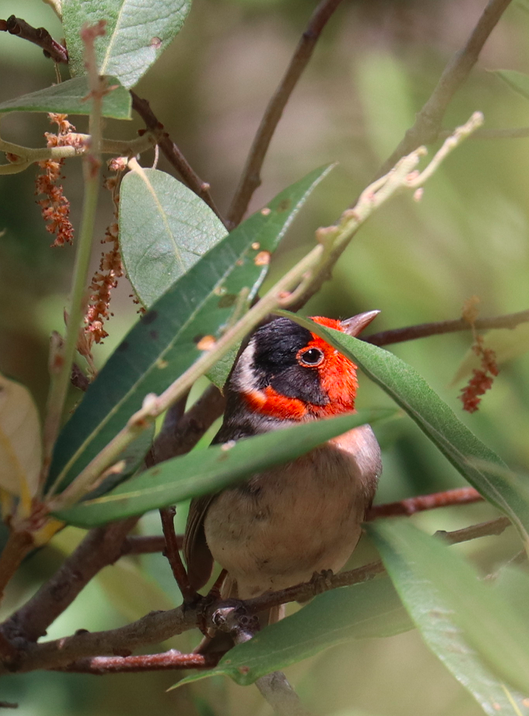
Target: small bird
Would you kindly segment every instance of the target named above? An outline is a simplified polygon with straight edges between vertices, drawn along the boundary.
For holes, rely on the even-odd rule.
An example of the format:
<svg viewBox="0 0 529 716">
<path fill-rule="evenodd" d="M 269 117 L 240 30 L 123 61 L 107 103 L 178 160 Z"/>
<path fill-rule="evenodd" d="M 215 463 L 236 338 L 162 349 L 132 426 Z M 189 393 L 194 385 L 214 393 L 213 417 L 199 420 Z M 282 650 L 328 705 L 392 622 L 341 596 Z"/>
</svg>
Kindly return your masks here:
<svg viewBox="0 0 529 716">
<path fill-rule="evenodd" d="M 310 580 L 314 574 L 326 570 L 337 571 L 344 565 L 358 542 L 364 517 L 373 500 L 381 470 L 380 448 L 370 426 L 364 425 L 333 439 L 293 461 L 252 476 L 243 483 L 215 494 L 195 498 L 191 503 L 184 540 L 184 551 L 191 585 L 196 589 L 203 587 L 211 576 L 214 559 L 228 572 L 220 592 L 223 597 L 247 599 Z M 357 388 L 356 365 L 314 333 L 285 317 L 278 317 L 258 327 L 239 354 L 225 386 L 227 403 L 224 421 L 212 443 L 225 443 L 310 421 L 354 411 Z M 372 311 L 341 321 L 320 317 L 312 317 L 318 323 L 356 337 L 380 312 Z"/>
</svg>

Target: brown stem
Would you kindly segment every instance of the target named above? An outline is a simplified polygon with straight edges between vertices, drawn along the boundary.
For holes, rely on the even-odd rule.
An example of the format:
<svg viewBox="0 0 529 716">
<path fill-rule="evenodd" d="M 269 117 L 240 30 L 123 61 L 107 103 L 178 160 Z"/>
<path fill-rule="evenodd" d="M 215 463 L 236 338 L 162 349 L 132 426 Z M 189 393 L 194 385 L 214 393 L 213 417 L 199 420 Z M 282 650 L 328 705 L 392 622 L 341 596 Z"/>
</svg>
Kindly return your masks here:
<svg viewBox="0 0 529 716">
<path fill-rule="evenodd" d="M 191 587 L 188 576 L 180 555 L 177 537 L 175 533 L 174 524 L 174 518 L 176 511 L 175 507 L 160 509 L 160 513 L 166 546 L 164 552 L 169 562 L 176 582 L 179 588 L 185 603 L 189 603 L 196 600 L 197 596 L 195 590 Z"/>
<path fill-rule="evenodd" d="M 387 345 L 427 337 L 449 333 L 472 330 L 472 325 L 464 318 L 421 324 L 390 330 L 373 334 L 364 338 L 366 342 L 379 346 Z M 506 328 L 513 329 L 518 325 L 529 321 L 529 309 L 515 313 L 480 319 L 476 319 L 473 325 L 476 330 L 483 330 L 497 328 Z"/>
<path fill-rule="evenodd" d="M 164 535 L 155 535 L 153 536 L 130 536 L 126 538 L 123 544 L 122 555 L 142 554 L 148 554 L 160 552 L 164 551 L 166 544 Z M 183 542 L 183 536 L 178 534 L 177 539 L 178 548 L 181 549 Z"/>
<path fill-rule="evenodd" d="M 147 128 L 155 137 L 158 145 L 166 158 L 178 173 L 185 184 L 211 208 L 223 223 L 225 223 L 210 194 L 210 185 L 206 182 L 202 181 L 194 171 L 178 147 L 171 139 L 164 126 L 157 118 L 152 110 L 148 101 L 139 97 L 135 92 L 131 90 L 132 102 L 132 107 L 143 119 Z"/>
<path fill-rule="evenodd" d="M 34 544 L 32 535 L 28 532 L 24 531 L 18 532 L 10 531 L 7 542 L 0 556 L 0 601 L 2 600 L 6 586 L 15 573 L 25 557 L 31 550 Z"/>
<path fill-rule="evenodd" d="M 473 487 L 464 487 L 436 493 L 404 499 L 396 502 L 372 506 L 366 516 L 366 522 L 385 517 L 411 515 L 417 512 L 453 505 L 468 504 L 483 500 L 483 497 Z"/>
<path fill-rule="evenodd" d="M 254 192 L 261 184 L 261 178 L 260 174 L 269 145 L 287 103 L 301 75 L 305 69 L 311 57 L 316 44 L 326 24 L 339 5 L 342 0 L 321 0 L 310 19 L 309 23 L 300 40 L 288 67 L 267 107 L 249 153 L 244 169 L 228 213 L 228 223 L 230 228 L 239 224 L 247 209 Z"/>
<path fill-rule="evenodd" d="M 382 176 L 394 166 L 398 160 L 423 144 L 429 144 L 436 141 L 441 130 L 441 124 L 448 106 L 454 95 L 467 78 L 478 59 L 483 46 L 512 0 L 490 0 L 464 46 L 454 55 L 445 68 L 436 86 L 428 100 L 416 116 L 416 120 L 414 124 L 406 133 L 403 139 L 378 172 L 378 176 Z"/>
<path fill-rule="evenodd" d="M 220 653 L 202 655 L 193 653 L 189 654 L 183 654 L 175 650 L 171 650 L 166 652 L 154 654 L 129 656 L 102 656 L 77 660 L 60 669 L 63 671 L 96 675 L 103 675 L 119 673 L 128 673 L 166 670 L 211 668 L 216 666 L 222 654 Z"/>
<path fill-rule="evenodd" d="M 12 15 L 6 20 L 0 20 L 0 31 L 6 31 L 30 42 L 42 48 L 46 57 L 50 57 L 55 63 L 68 63 L 68 53 L 65 47 L 56 42 L 45 28 L 34 28 L 25 21 Z"/>
</svg>

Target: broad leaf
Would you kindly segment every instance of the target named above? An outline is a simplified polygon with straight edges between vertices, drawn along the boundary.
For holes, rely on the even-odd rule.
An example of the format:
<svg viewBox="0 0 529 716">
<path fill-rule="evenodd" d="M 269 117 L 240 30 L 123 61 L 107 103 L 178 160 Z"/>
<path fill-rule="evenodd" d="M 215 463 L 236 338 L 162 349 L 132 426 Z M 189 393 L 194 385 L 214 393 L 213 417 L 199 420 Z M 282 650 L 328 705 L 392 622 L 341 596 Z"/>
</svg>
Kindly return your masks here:
<svg viewBox="0 0 529 716">
<path fill-rule="evenodd" d="M 480 441 L 459 419 L 413 368 L 389 352 L 335 330 L 325 328 L 309 320 L 287 314 L 294 320 L 318 334 L 354 361 L 358 366 L 402 407 L 454 466 L 483 496 L 507 515 L 518 529 L 525 543 L 529 544 L 529 501 L 515 483 L 493 469 L 488 469 L 486 463 L 506 469 L 506 465 L 497 454 Z"/>
<path fill-rule="evenodd" d="M 154 169 L 145 169 L 126 173 L 120 188 L 120 249 L 128 277 L 144 306 L 149 307 L 184 273 L 208 250 L 228 234 L 225 227 L 212 210 L 192 191 L 167 173 Z"/>
<path fill-rule="evenodd" d="M 216 492 L 251 475 L 300 456 L 320 444 L 357 426 L 395 415 L 393 410 L 363 412 L 305 424 L 230 443 L 192 452 L 159 464 L 135 477 L 108 493 L 95 499 L 88 499 L 68 509 L 57 511 L 56 516 L 70 524 L 86 527 L 91 527 L 133 515 L 142 514 L 149 510 L 174 504 L 193 497 Z"/>
<path fill-rule="evenodd" d="M 386 567 L 404 604 L 429 646 L 463 685 L 468 689 L 488 714 L 498 713 L 496 704 L 500 704 L 502 713 L 516 713 L 505 694 L 501 681 L 505 680 L 525 693 L 529 692 L 529 627 L 524 619 L 509 607 L 493 587 L 480 581 L 470 564 L 440 540 L 426 535 L 405 520 L 392 520 L 368 526 L 378 547 Z"/>
<path fill-rule="evenodd" d="M 130 88 L 136 84 L 180 30 L 190 8 L 191 0 L 153 0 L 139 3 L 135 0 L 98 0 L 94 3 L 83 0 L 62 0 L 62 18 L 70 60 L 69 65 L 73 76 L 86 74 L 84 62 L 84 46 L 79 32 L 86 23 L 93 25 L 102 20 L 106 21 L 106 35 L 96 40 L 96 50 L 99 73 L 115 75 L 125 87 Z"/>
<path fill-rule="evenodd" d="M 79 77 L 68 81 L 9 100 L 0 104 L 0 113 L 5 113 L 18 111 L 33 112 L 46 112 L 88 115 L 91 111 L 92 101 L 88 96 L 90 92 L 87 77 Z M 102 112 L 103 116 L 123 120 L 131 118 L 131 95 L 119 82 L 115 77 L 106 77 L 108 88 L 115 87 L 103 98 Z"/>
<path fill-rule="evenodd" d="M 130 331 L 90 386 L 81 403 L 61 432 L 56 446 L 50 474 L 50 484 L 58 479 L 65 487 L 124 426 L 132 414 L 140 408 L 146 395 L 150 393 L 160 394 L 202 354 L 197 345 L 203 336 L 218 337 L 237 309 L 240 293 L 245 293 L 249 302 L 255 296 L 267 272 L 267 266 L 255 258 L 261 253 L 273 251 L 312 190 L 328 172 L 329 168 L 316 170 L 277 196 L 267 208 L 253 215 L 208 252 L 166 292 Z"/>
<path fill-rule="evenodd" d="M 42 462 L 42 451 L 40 422 L 38 412 L 32 397 L 27 388 L 0 375 L 0 488 L 13 495 L 20 497 L 28 506 L 32 497 L 36 494 Z"/>
<path fill-rule="evenodd" d="M 518 94 L 522 96 L 526 99 L 529 99 L 529 75 L 513 70 L 497 70 L 493 72 L 496 75 Z"/>
<path fill-rule="evenodd" d="M 247 642 L 237 646 L 222 658 L 217 667 L 207 672 L 201 672 L 179 681 L 175 686 L 220 674 L 229 676 L 242 685 L 250 684 L 260 677 L 309 657 L 329 647 L 352 639 L 388 636 L 414 628 L 389 579 L 382 577 L 372 581 L 330 591 L 318 596 L 296 613 L 268 627 Z"/>
</svg>

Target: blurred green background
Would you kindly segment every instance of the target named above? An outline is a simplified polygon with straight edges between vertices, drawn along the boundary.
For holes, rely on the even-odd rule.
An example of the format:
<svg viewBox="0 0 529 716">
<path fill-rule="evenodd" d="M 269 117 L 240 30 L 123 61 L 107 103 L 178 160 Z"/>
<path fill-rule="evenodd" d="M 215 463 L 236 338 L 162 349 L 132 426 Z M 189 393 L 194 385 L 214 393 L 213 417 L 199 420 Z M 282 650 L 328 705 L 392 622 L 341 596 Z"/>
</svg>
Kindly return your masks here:
<svg viewBox="0 0 529 716">
<path fill-rule="evenodd" d="M 263 173 L 263 184 L 251 203 L 254 210 L 315 166 L 338 160 L 339 165 L 313 196 L 291 230 L 273 264 L 273 279 L 313 245 L 315 228 L 332 223 L 368 183 L 412 123 L 452 54 L 463 44 L 486 3 L 482 0 L 349 0 L 335 14 L 289 104 L 271 146 Z M 306 308 L 307 314 L 340 317 L 375 308 L 381 309 L 372 331 L 460 316 L 464 300 L 478 294 L 482 316 L 513 312 L 528 307 L 529 139 L 485 141 L 470 140 L 454 153 L 427 185 L 420 204 L 403 195 L 382 208 L 359 233 L 335 269 L 333 279 Z M 180 36 L 137 86 L 200 176 L 211 183 L 213 196 L 222 212 L 227 209 L 259 120 L 316 3 L 306 0 L 196 0 Z M 34 198 L 34 170 L 0 179 L 0 371 L 29 385 L 42 409 L 47 389 L 47 349 L 50 330 L 61 329 L 74 253 L 73 248 L 52 249 Z M 416 631 L 386 639 L 347 643 L 286 670 L 302 697 L 317 714 L 471 716 L 482 711 L 422 643 Z M 170 673 L 104 677 L 39 673 L 3 679 L 0 700 L 20 702 L 20 716 L 179 714 L 229 716 L 271 713 L 254 687 L 242 688 L 223 680 L 209 680 L 166 694 L 178 676 Z M 419 371 L 469 427 L 516 469 L 529 465 L 527 431 L 529 375 L 525 353 L 529 332 L 518 331 L 510 357 L 476 415 L 464 415 L 453 378 L 469 347 L 470 335 L 458 334 L 425 339 L 390 348 Z M 51 639 L 84 628 L 91 630 L 116 627 L 149 611 L 180 603 L 166 561 L 159 555 L 127 560 L 103 572 L 49 631 Z M 529 73 L 529 14 L 523 4 L 513 3 L 491 36 L 473 73 L 451 104 L 444 123 L 448 129 L 464 122 L 475 109 L 484 112 L 487 128 L 529 125 L 529 103 L 506 87 L 490 70 L 513 69 Z M 461 485 L 461 478 L 409 420 L 403 417 L 377 430 L 385 457 L 378 503 Z M 55 82 L 54 67 L 37 48 L 0 32 L 0 102 Z M 62 550 L 70 550 L 81 533 L 69 528 L 49 547 L 28 560 L 9 593 L 3 613 L 25 600 L 60 563 Z M 495 516 L 494 510 L 483 504 L 424 513 L 412 519 L 427 531 L 457 528 Z M 518 551 L 516 536 L 508 532 L 501 538 L 487 538 L 460 548 L 488 572 Z M 125 280 L 113 299 L 110 339 L 94 352 L 100 365 L 137 317 Z M 48 123 L 44 115 L 16 114 L 2 120 L 2 138 L 29 146 L 41 146 Z M 61 28 L 50 7 L 36 0 L 0 0 L 0 18 L 15 14 L 61 38 Z M 82 195 L 80 161 L 70 161 L 65 170 L 65 190 L 72 203 L 72 222 L 78 226 Z M 365 378 L 360 383 L 359 407 L 388 405 L 388 398 Z M 141 121 L 107 123 L 106 136 L 133 139 Z M 102 196 L 98 225 L 100 238 L 111 219 L 110 198 Z M 364 539 L 351 561 L 356 565 L 374 557 L 374 548 Z M 486 344 L 504 348 L 514 334 L 492 333 Z M 187 651 L 197 643 L 198 635 L 188 634 L 170 644 Z M 157 517 L 150 515 L 142 520 L 143 532 L 159 532 Z M 78 130 L 86 128 L 85 118 L 74 118 Z M 158 168 L 169 170 L 162 157 Z"/>
</svg>

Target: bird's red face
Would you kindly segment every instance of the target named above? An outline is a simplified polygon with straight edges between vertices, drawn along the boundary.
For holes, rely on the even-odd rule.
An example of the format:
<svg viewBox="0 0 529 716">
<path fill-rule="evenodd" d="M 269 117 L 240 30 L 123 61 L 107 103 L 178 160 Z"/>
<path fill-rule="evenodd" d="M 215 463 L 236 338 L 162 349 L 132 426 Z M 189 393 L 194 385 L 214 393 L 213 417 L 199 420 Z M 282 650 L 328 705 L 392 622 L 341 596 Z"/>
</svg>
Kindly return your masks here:
<svg viewBox="0 0 529 716">
<path fill-rule="evenodd" d="M 230 379 L 229 388 L 240 396 L 251 413 L 281 420 L 302 421 L 336 415 L 354 410 L 357 386 L 356 365 L 317 335 L 286 318 L 280 317 L 258 328 L 239 358 Z M 373 311 L 342 321 L 320 317 L 312 317 L 314 321 L 324 326 L 336 329 L 355 336 L 374 319 L 379 311 Z"/>
</svg>

